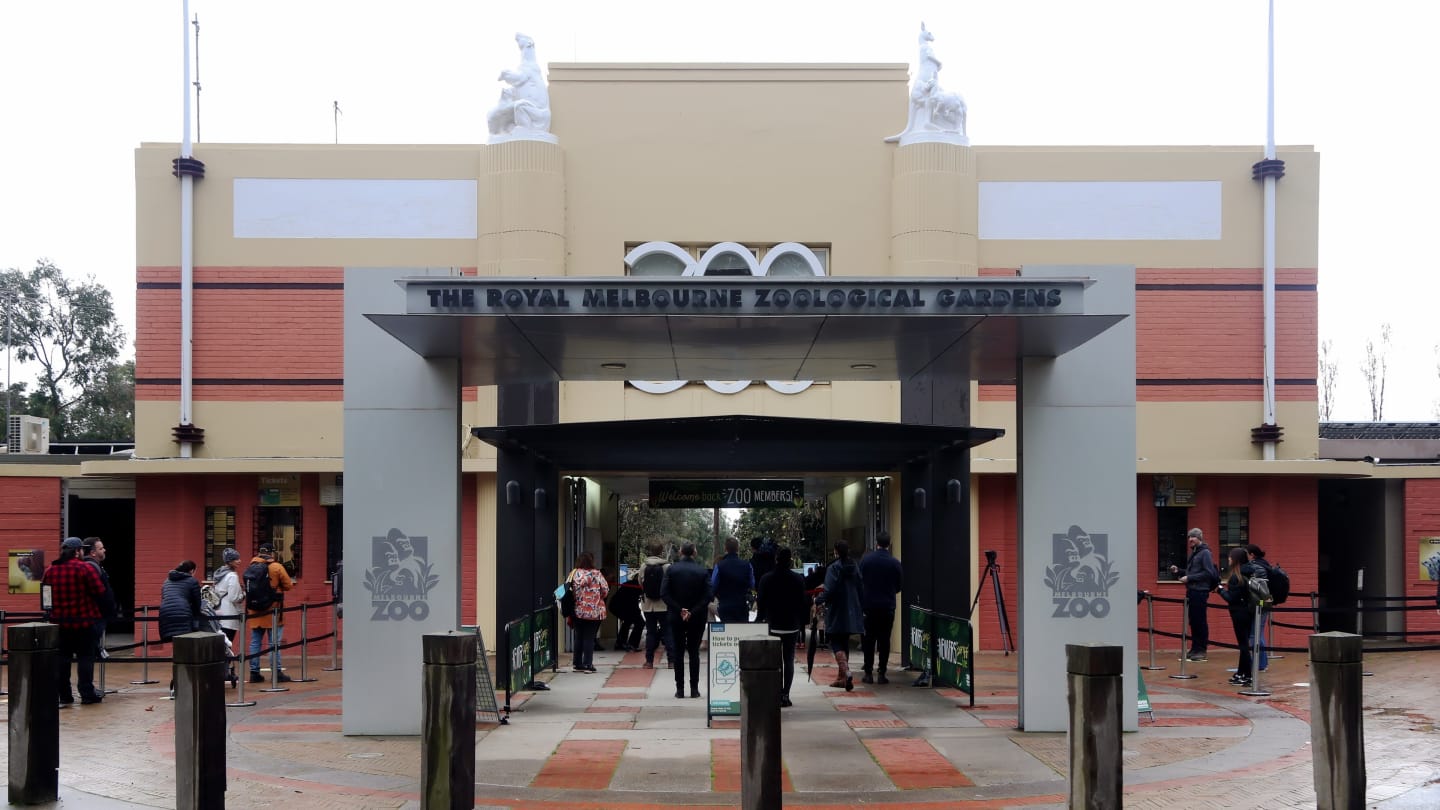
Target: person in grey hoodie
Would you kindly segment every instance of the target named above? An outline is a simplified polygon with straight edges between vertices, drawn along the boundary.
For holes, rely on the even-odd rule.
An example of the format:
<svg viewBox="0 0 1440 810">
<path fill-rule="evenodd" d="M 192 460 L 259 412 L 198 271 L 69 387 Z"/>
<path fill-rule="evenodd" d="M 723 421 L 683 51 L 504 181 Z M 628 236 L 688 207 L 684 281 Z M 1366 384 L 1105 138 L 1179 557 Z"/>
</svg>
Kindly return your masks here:
<svg viewBox="0 0 1440 810">
<path fill-rule="evenodd" d="M 1207 661 L 1209 630 L 1207 612 L 1209 595 L 1219 584 L 1220 578 L 1211 553 L 1204 540 L 1203 530 L 1193 527 L 1187 534 L 1189 553 L 1184 574 L 1178 580 L 1186 585 L 1188 604 L 1188 620 L 1191 630 L 1191 649 L 1187 656 L 1190 661 Z M 1179 567 L 1172 565 L 1170 569 L 1172 575 L 1180 574 Z"/>
</svg>

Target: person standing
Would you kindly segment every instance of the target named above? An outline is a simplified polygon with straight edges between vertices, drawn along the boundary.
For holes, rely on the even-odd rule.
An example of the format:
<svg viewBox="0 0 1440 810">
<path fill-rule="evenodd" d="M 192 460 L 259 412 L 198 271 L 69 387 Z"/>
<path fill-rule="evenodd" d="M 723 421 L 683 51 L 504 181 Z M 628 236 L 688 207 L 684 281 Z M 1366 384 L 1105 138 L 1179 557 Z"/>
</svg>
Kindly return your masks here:
<svg viewBox="0 0 1440 810">
<path fill-rule="evenodd" d="M 669 609 L 668 621 L 673 635 L 676 698 L 684 698 L 685 660 L 688 656 L 690 674 L 690 698 L 699 698 L 699 648 L 705 633 L 711 592 L 704 568 L 695 561 L 695 544 L 688 541 L 681 546 L 681 559 L 667 567 L 662 584 L 662 598 Z"/>
<path fill-rule="evenodd" d="M 572 624 L 575 631 L 576 641 L 572 664 L 572 671 L 593 673 L 597 671 L 593 664 L 596 637 L 601 623 L 606 616 L 605 600 L 609 590 L 608 584 L 603 574 L 594 567 L 594 558 L 592 552 L 584 551 L 577 556 L 575 567 L 566 579 L 573 585 L 575 596 L 575 608 Z"/>
<path fill-rule="evenodd" d="M 665 545 L 657 541 L 648 546 L 648 555 L 643 562 L 638 575 L 638 580 L 644 594 L 641 605 L 646 627 L 644 668 L 653 670 L 655 655 L 658 647 L 663 643 L 667 660 L 673 669 L 675 660 L 674 646 L 667 619 L 667 606 L 662 597 L 663 578 L 670 564 L 664 559 Z"/>
<path fill-rule="evenodd" d="M 887 531 L 880 531 L 876 538 L 876 548 L 865 555 L 859 564 L 864 593 L 864 634 L 862 638 L 863 662 L 862 683 L 888 684 L 887 672 L 890 655 L 890 644 L 896 608 L 896 597 L 901 591 L 903 583 L 903 572 L 901 564 L 890 552 L 891 538 Z M 872 681 L 872 664 L 877 677 Z"/>
<path fill-rule="evenodd" d="M 201 589 L 199 581 L 192 575 L 197 566 L 193 561 L 184 560 L 168 573 L 166 581 L 162 585 L 158 621 L 161 643 L 170 642 L 177 636 L 200 629 L 205 619 L 201 601 Z M 173 678 L 169 687 L 173 696 L 175 686 Z"/>
<path fill-rule="evenodd" d="M 780 699 L 781 708 L 791 706 L 790 692 L 794 677 L 796 645 L 809 615 L 810 601 L 805 589 L 803 577 L 791 569 L 793 561 L 791 549 L 782 546 L 775 552 L 775 567 L 759 580 L 757 602 L 757 622 L 769 622 L 769 633 L 781 640 L 783 681 Z"/>
<path fill-rule="evenodd" d="M 1251 566 L 1245 547 L 1235 547 L 1228 553 L 1228 582 L 1220 585 L 1220 594 L 1227 603 L 1239 651 L 1238 671 L 1228 680 L 1231 685 L 1250 686 L 1253 661 L 1252 655 L 1255 601 L 1248 584 L 1249 578 L 1254 575 L 1257 567 Z"/>
<path fill-rule="evenodd" d="M 751 565 L 738 557 L 739 545 L 737 538 L 729 537 L 724 541 L 725 553 L 717 562 L 711 576 L 710 587 L 717 602 L 717 616 L 719 621 L 729 623 L 745 623 L 749 621 L 748 596 L 755 586 L 755 573 Z"/>
<path fill-rule="evenodd" d="M 1189 553 L 1184 574 L 1177 580 L 1186 585 L 1188 605 L 1188 620 L 1191 631 L 1191 649 L 1187 656 L 1190 661 L 1202 662 L 1208 660 L 1207 654 L 1209 638 L 1209 629 L 1207 612 L 1209 594 L 1219 586 L 1220 577 L 1209 548 L 1204 541 L 1203 531 L 1199 528 L 1193 528 L 1186 534 Z M 1179 568 L 1171 564 L 1170 571 L 1172 575 L 1179 574 Z"/>
<path fill-rule="evenodd" d="M 84 544 L 78 536 L 63 540 L 59 557 L 42 575 L 42 589 L 48 589 L 50 599 L 45 618 L 59 627 L 59 656 L 57 660 L 56 679 L 59 704 L 66 705 L 75 703 L 70 681 L 71 659 L 75 661 L 76 686 L 82 705 L 99 704 L 104 695 L 96 691 L 93 680 L 94 664 L 102 621 L 101 601 L 104 597 L 104 585 L 94 567 L 79 559 Z"/>
<path fill-rule="evenodd" d="M 104 594 L 99 602 L 102 616 L 97 635 L 97 658 L 103 659 L 108 657 L 105 647 L 105 634 L 109 623 L 116 621 L 119 617 L 118 601 L 111 585 L 109 575 L 103 565 L 107 553 L 105 545 L 99 537 L 86 537 L 82 542 L 83 561 L 92 567 L 100 577 L 104 587 Z"/>
<path fill-rule="evenodd" d="M 270 635 L 271 665 L 277 682 L 289 682 L 293 680 L 281 670 L 280 648 L 283 642 L 284 620 L 284 593 L 292 589 L 294 584 L 284 566 L 275 560 L 274 548 L 269 544 L 262 544 L 243 573 L 243 584 L 246 595 L 247 623 L 250 632 L 248 656 L 251 683 L 263 683 L 264 679 L 260 672 L 259 654 L 266 637 Z M 276 618 L 272 619 L 272 612 L 276 612 Z"/>
<path fill-rule="evenodd" d="M 240 574 L 240 553 L 232 548 L 226 548 L 222 553 L 222 565 L 215 570 L 212 577 L 214 591 L 220 600 L 220 605 L 216 612 L 221 630 L 230 642 L 232 650 L 241 626 L 241 621 L 245 608 L 245 593 Z M 229 679 L 233 686 L 238 679 L 232 664 L 229 670 Z"/>
<path fill-rule="evenodd" d="M 645 625 L 645 621 L 642 609 L 643 591 L 640 584 L 636 580 L 638 573 L 614 589 L 610 599 L 609 612 L 617 618 L 618 623 L 616 645 L 619 650 L 627 652 L 641 651 L 642 635 Z"/>
<path fill-rule="evenodd" d="M 842 540 L 835 543 L 835 559 L 826 570 L 824 589 L 816 601 L 825 606 L 825 618 L 827 637 L 838 668 L 838 679 L 829 685 L 833 688 L 843 688 L 847 691 L 853 690 L 853 679 L 848 663 L 848 653 L 850 636 L 864 631 L 863 598 L 863 585 L 858 566 L 850 557 L 848 543 Z"/>
</svg>

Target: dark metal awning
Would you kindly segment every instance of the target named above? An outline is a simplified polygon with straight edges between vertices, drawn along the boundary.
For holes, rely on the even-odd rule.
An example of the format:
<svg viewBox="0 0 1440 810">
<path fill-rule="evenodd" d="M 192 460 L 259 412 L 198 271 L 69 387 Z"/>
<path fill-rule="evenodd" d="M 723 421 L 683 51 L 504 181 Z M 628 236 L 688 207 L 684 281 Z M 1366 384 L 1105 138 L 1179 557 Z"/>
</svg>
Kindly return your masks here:
<svg viewBox="0 0 1440 810">
<path fill-rule="evenodd" d="M 741 472 L 786 470 L 863 472 L 893 470 L 936 449 L 973 447 L 1003 435 L 999 429 L 739 415 L 725 416 L 473 428 L 473 435 L 496 447 L 524 450 L 544 458 L 561 470 L 720 472 Z"/>
<path fill-rule="evenodd" d="M 462 385 L 601 380 L 906 380 L 925 373 L 951 374 L 985 382 L 1014 382 L 1021 357 L 1056 357 L 1082 344 L 1129 316 L 1086 313 L 1082 296 L 1089 279 L 969 278 L 956 279 L 707 277 L 659 280 L 649 277 L 564 278 L 427 277 L 404 280 L 406 314 L 370 314 L 365 316 L 423 357 L 459 359 Z"/>
</svg>

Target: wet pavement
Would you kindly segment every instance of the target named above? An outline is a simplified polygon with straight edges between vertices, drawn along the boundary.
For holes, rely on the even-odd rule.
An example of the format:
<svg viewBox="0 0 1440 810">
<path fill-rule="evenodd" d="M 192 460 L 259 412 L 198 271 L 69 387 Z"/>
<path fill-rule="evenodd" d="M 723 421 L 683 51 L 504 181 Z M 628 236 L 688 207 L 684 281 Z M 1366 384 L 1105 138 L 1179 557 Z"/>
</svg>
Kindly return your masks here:
<svg viewBox="0 0 1440 810">
<path fill-rule="evenodd" d="M 1015 657 L 982 653 L 977 659 L 975 707 L 960 691 L 910 687 L 913 674 L 892 672 L 889 685 L 861 685 L 850 692 L 825 686 L 836 676 L 832 660 L 822 651 L 813 682 L 798 666 L 792 708 L 783 710 L 784 804 L 807 807 L 952 808 L 1063 807 L 1066 793 L 1067 735 L 1017 731 Z M 548 676 L 550 691 L 516 694 L 509 725 L 480 722 L 477 743 L 477 806 L 485 808 L 644 808 L 739 805 L 739 718 L 719 718 L 707 729 L 704 700 L 676 699 L 671 669 L 644 670 L 639 653 L 598 652 L 595 674 L 562 671 Z M 1275 660 L 1261 682 L 1272 695 L 1246 698 L 1225 683 L 1235 654 L 1217 651 L 1209 662 L 1186 665 L 1194 680 L 1178 680 L 1174 653 L 1161 657 L 1168 670 L 1143 672 L 1155 713 L 1123 740 L 1127 808 L 1241 807 L 1315 807 L 1310 752 L 1308 665 L 1302 654 Z M 288 692 L 245 691 L 256 706 L 229 709 L 227 807 L 418 808 L 420 745 L 416 737 L 344 737 L 340 732 L 340 674 L 311 669 L 315 683 L 292 683 Z M 61 709 L 61 801 L 52 806 L 70 808 L 174 807 L 174 710 L 163 684 L 137 685 L 139 665 L 111 663 L 106 676 L 113 693 L 102 704 Z M 1440 652 L 1408 652 L 1367 656 L 1364 686 L 1369 806 L 1393 810 L 1440 807 L 1440 735 L 1434 723 L 1440 708 Z"/>
</svg>

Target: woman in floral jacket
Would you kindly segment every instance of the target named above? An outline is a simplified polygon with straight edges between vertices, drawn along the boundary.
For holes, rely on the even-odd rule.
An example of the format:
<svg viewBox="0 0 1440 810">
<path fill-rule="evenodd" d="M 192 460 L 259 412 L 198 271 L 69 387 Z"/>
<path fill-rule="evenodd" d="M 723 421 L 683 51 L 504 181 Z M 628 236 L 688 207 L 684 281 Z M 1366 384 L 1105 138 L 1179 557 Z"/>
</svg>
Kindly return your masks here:
<svg viewBox="0 0 1440 810">
<path fill-rule="evenodd" d="M 572 623 L 575 633 L 575 644 L 572 671 L 594 673 L 593 658 L 596 637 L 601 623 L 606 616 L 606 600 L 609 590 L 608 584 L 603 574 L 594 567 L 594 558 L 591 552 L 585 551 L 577 556 L 575 569 L 571 571 L 567 579 L 575 590 L 575 611 Z"/>
</svg>

